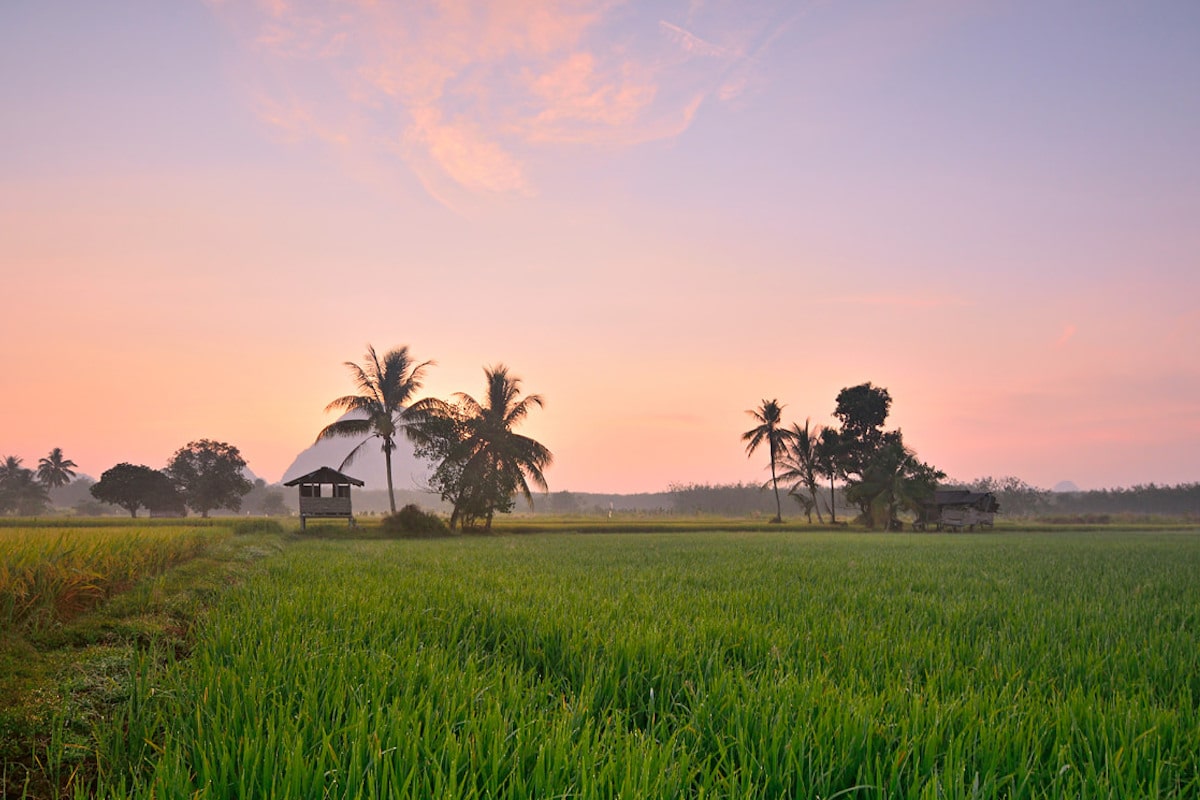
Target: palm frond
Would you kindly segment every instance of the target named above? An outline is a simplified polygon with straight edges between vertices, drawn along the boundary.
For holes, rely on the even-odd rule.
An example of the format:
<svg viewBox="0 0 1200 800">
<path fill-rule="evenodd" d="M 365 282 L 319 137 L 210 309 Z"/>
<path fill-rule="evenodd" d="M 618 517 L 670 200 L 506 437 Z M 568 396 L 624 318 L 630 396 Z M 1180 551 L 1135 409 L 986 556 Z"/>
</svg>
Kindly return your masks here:
<svg viewBox="0 0 1200 800">
<path fill-rule="evenodd" d="M 365 439 L 353 448 L 344 458 L 339 467 L 339 470 L 345 469 L 351 465 L 357 457 L 362 449 L 376 436 L 372 435 Z"/>
<path fill-rule="evenodd" d="M 354 418 L 339 420 L 329 424 L 318 433 L 314 443 L 333 438 L 366 436 L 371 434 L 371 424 L 370 419 Z"/>
</svg>

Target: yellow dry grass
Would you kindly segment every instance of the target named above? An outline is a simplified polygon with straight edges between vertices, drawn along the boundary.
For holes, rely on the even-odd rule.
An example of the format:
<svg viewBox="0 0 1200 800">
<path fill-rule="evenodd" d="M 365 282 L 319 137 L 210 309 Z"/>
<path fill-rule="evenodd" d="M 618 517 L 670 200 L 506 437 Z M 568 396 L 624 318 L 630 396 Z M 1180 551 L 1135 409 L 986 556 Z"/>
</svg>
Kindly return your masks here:
<svg viewBox="0 0 1200 800">
<path fill-rule="evenodd" d="M 228 532 L 221 529 L 174 526 L 143 527 L 132 525 L 123 527 L 36 528 L 0 528 L 0 633 L 20 628 L 34 628 L 66 620 L 94 606 L 104 599 L 127 588 L 143 577 L 156 574 L 202 553 L 209 544 Z"/>
</svg>

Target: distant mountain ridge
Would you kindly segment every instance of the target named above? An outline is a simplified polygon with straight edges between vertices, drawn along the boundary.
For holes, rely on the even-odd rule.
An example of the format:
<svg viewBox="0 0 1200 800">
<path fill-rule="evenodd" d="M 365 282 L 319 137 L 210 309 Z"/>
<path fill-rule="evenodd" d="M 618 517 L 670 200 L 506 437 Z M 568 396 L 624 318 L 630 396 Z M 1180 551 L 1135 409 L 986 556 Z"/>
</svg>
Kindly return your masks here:
<svg viewBox="0 0 1200 800">
<path fill-rule="evenodd" d="M 341 465 L 348 454 L 364 440 L 355 437 L 322 440 L 315 443 L 297 455 L 280 479 L 281 483 L 309 473 L 323 466 L 327 466 L 363 481 L 365 490 L 387 490 L 386 468 L 381 439 L 374 438 L 362 447 L 352 463 L 342 470 Z M 401 434 L 396 440 L 396 448 L 392 454 L 392 473 L 395 490 L 422 490 L 427 487 L 431 470 L 428 464 L 415 456 L 412 444 Z M 360 412 L 349 412 L 338 420 L 365 416 Z"/>
</svg>

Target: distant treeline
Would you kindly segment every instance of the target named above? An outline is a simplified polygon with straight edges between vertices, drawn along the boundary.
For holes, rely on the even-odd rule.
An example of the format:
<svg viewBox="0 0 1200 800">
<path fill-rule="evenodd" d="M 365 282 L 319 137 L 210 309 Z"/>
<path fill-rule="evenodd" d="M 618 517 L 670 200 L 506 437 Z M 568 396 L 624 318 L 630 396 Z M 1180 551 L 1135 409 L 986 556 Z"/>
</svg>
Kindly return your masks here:
<svg viewBox="0 0 1200 800">
<path fill-rule="evenodd" d="M 1015 477 L 995 478 L 988 477 L 969 482 L 952 483 L 952 488 L 967 488 L 973 491 L 994 492 L 1000 504 L 1000 514 L 1012 517 L 1043 517 L 1115 514 L 1159 515 L 1200 518 L 1200 483 L 1160 486 L 1153 483 L 1124 488 L 1066 492 L 1055 492 L 1033 487 Z"/>
<path fill-rule="evenodd" d="M 671 506 L 675 513 L 688 515 L 707 514 L 722 516 L 775 516 L 774 498 L 769 490 L 757 484 L 745 483 L 723 484 L 694 484 L 672 484 L 669 488 Z M 801 504 L 785 499 L 784 516 L 796 516 L 804 513 Z M 827 512 L 829 508 L 829 489 L 819 489 L 818 502 L 823 512 Z M 841 496 L 839 491 L 838 518 L 853 516 L 854 511 L 840 504 Z M 795 499 L 789 494 L 787 498 Z"/>
<path fill-rule="evenodd" d="M 1125 488 L 1070 492 L 1055 492 L 1034 487 L 1015 477 L 989 478 L 945 483 L 945 488 L 963 488 L 996 494 L 1003 518 L 1072 517 L 1107 514 L 1159 515 L 1200 518 L 1200 483 L 1161 486 L 1152 483 Z M 671 484 L 666 492 L 623 494 L 558 491 L 535 496 L 534 513 L 552 515 L 667 514 L 739 517 L 774 516 L 774 501 L 770 491 L 751 483 L 711 484 Z M 296 490 L 258 481 L 244 500 L 239 514 L 294 514 L 298 508 Z M 117 508 L 99 503 L 86 492 L 92 481 L 84 477 L 50 493 L 55 508 L 74 508 L 76 513 L 95 515 L 125 513 Z M 389 504 L 385 490 L 355 491 L 353 498 L 356 513 L 386 513 Z M 445 513 L 448 507 L 435 495 L 427 492 L 397 490 L 397 502 Z M 858 511 L 841 503 L 842 495 L 839 489 L 837 518 L 851 520 Z M 817 494 L 823 513 L 829 510 L 829 491 L 827 486 Z M 785 507 L 785 516 L 803 516 L 803 508 L 796 502 Z"/>
</svg>

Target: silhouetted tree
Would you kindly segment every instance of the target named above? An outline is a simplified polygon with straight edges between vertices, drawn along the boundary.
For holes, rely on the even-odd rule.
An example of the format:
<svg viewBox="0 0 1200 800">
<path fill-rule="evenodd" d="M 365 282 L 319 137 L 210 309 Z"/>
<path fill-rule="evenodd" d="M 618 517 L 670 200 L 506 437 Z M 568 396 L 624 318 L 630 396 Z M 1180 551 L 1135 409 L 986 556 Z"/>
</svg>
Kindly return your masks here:
<svg viewBox="0 0 1200 800">
<path fill-rule="evenodd" d="M 47 457 L 40 458 L 37 473 L 38 480 L 49 489 L 65 486 L 71 482 L 77 475 L 72 469 L 77 466 L 72 460 L 64 458 L 61 448 L 54 447 Z"/>
<path fill-rule="evenodd" d="M 465 393 L 458 393 L 454 404 L 431 400 L 420 408 L 422 422 L 414 428 L 419 447 L 426 456 L 444 454 L 431 480 L 444 499 L 452 502 L 451 529 L 461 522 L 465 528 L 481 517 L 485 520 L 485 529 L 490 530 L 495 512 L 506 513 L 513 508 L 515 494 L 523 495 L 532 508 L 533 502 L 530 482 L 543 491 L 548 489 L 543 472 L 553 461 L 552 453 L 540 443 L 513 430 L 526 418 L 533 407 L 543 408 L 543 398 L 537 394 L 521 397 L 520 378 L 510 375 L 507 366 L 499 364 L 485 370 L 487 392 L 482 402 Z"/>
<path fill-rule="evenodd" d="M 380 438 L 384 455 L 391 514 L 396 514 L 396 508 L 392 474 L 392 454 L 396 447 L 396 438 L 401 432 L 412 433 L 408 430 L 419 411 L 405 406 L 421 386 L 424 370 L 434 362 L 413 363 L 406 346 L 391 350 L 380 359 L 372 346 L 368 345 L 365 366 L 346 362 L 353 375 L 359 394 L 340 397 L 326 406 L 326 411 L 356 412 L 364 416 L 341 419 L 327 426 L 318 433 L 316 441 L 339 437 L 364 437 L 362 442 L 350 451 L 338 469 L 343 469 L 350 465 L 363 447 L 373 438 Z"/>
<path fill-rule="evenodd" d="M 816 429 L 810 428 L 810 420 L 806 419 L 803 429 L 797 424 L 793 424 L 781 462 L 784 471 L 778 476 L 782 481 L 792 481 L 793 485 L 789 493 L 797 497 L 805 508 L 808 522 L 811 523 L 812 509 L 816 510 L 819 522 L 824 523 L 818 503 L 818 478 L 821 472 L 819 446 L 822 429 L 819 425 Z M 806 497 L 802 496 L 801 491 L 806 492 Z"/>
<path fill-rule="evenodd" d="M 832 524 L 837 524 L 836 511 L 836 479 L 841 476 L 840 463 L 842 448 L 842 440 L 837 430 L 827 427 L 822 429 L 816 446 L 816 459 L 820 475 L 828 478 L 830 491 L 829 508 Z"/>
<path fill-rule="evenodd" d="M 860 509 L 862 519 L 870 527 L 891 527 L 900 509 L 919 511 L 920 504 L 931 499 L 938 480 L 945 477 L 942 472 L 918 460 L 913 452 L 904 445 L 901 431 L 884 431 L 892 400 L 886 388 L 873 386 L 870 382 L 840 390 L 834 415 L 841 423 L 840 429 L 823 437 L 819 449 L 820 461 L 828 461 L 832 471 L 846 482 L 846 497 Z"/>
<path fill-rule="evenodd" d="M 174 482 L 166 475 L 145 465 L 136 465 L 122 462 L 102 473 L 100 480 L 91 486 L 89 490 L 93 497 L 102 502 L 118 506 L 130 512 L 131 517 L 137 518 L 137 511 L 141 508 L 160 510 L 173 510 L 181 505 Z"/>
<path fill-rule="evenodd" d="M 209 510 L 219 508 L 240 509 L 242 497 L 252 489 L 252 483 L 243 475 L 246 465 L 237 447 L 227 443 L 204 439 L 189 443 L 175 453 L 168 463 L 165 472 L 176 484 L 187 506 L 207 518 Z"/>
<path fill-rule="evenodd" d="M 887 389 L 867 383 L 842 389 L 837 396 L 834 415 L 841 423 L 839 434 L 839 468 L 844 476 L 861 476 L 877 449 L 882 445 L 887 434 L 882 429 L 888 416 L 892 400 Z"/>
<path fill-rule="evenodd" d="M 49 501 L 48 491 L 45 486 L 38 482 L 33 471 L 23 467 L 21 458 L 9 455 L 0 466 L 0 513 L 14 512 L 20 516 L 32 516 L 42 513 Z"/>
<path fill-rule="evenodd" d="M 863 477 L 847 489 L 847 498 L 861 507 L 868 527 L 890 529 L 895 527 L 900 509 L 919 513 L 923 505 L 931 500 L 940 480 L 945 477 L 944 473 L 918 460 L 913 452 L 903 445 L 898 430 L 895 437 L 890 437 L 877 449 L 864 469 Z"/>
<path fill-rule="evenodd" d="M 767 441 L 769 452 L 769 466 L 771 473 L 771 483 L 775 496 L 777 512 L 773 522 L 782 523 L 782 515 L 778 489 L 777 468 L 786 449 L 790 434 L 783 426 L 782 417 L 782 406 L 775 399 L 768 401 L 764 399 L 760 408 L 746 411 L 759 424 L 742 435 L 742 440 L 747 442 L 747 456 L 752 455 L 762 442 Z"/>
</svg>

